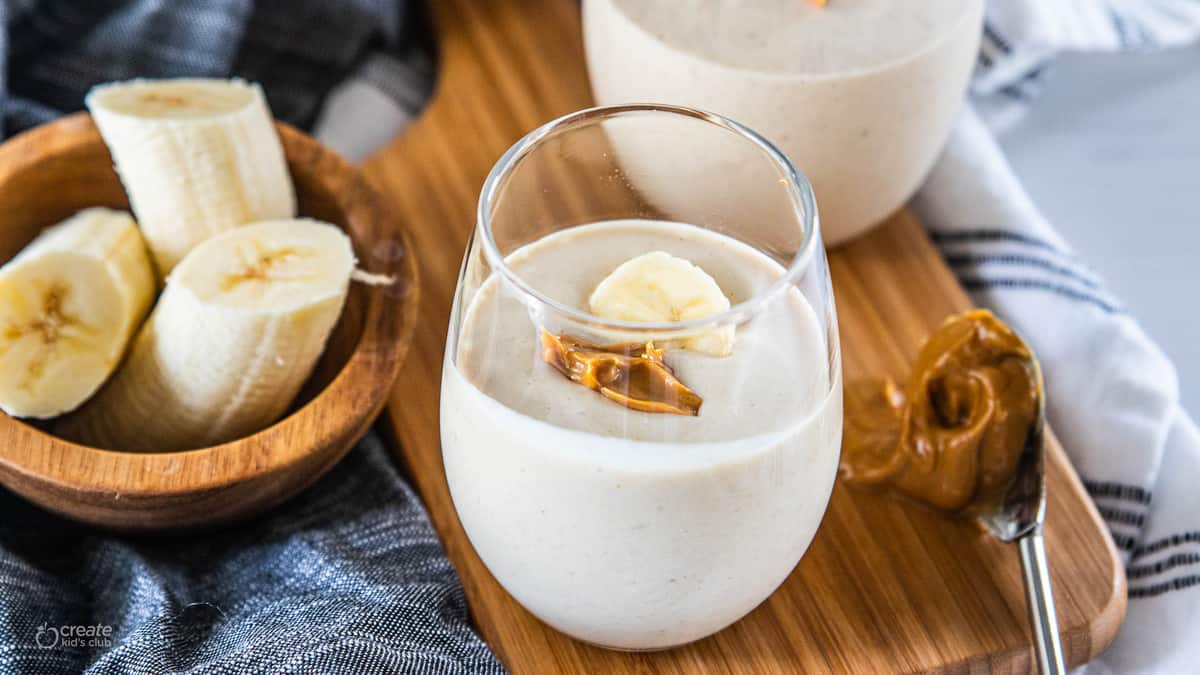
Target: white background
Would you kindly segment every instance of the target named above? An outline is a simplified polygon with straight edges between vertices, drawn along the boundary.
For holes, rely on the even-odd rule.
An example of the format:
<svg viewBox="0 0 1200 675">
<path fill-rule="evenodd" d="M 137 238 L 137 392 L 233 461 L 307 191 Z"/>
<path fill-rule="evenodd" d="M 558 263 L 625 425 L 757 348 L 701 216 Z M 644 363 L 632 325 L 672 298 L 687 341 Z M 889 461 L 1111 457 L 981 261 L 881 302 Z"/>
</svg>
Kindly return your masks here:
<svg viewBox="0 0 1200 675">
<path fill-rule="evenodd" d="M 1045 88 L 1027 116 L 999 139 L 1022 182 L 1042 211 L 1088 264 L 1105 279 L 1116 297 L 1172 359 L 1178 369 L 1184 407 L 1194 415 L 1200 414 L 1200 46 L 1155 53 L 1107 55 L 1064 54 L 1045 72 Z"/>
</svg>

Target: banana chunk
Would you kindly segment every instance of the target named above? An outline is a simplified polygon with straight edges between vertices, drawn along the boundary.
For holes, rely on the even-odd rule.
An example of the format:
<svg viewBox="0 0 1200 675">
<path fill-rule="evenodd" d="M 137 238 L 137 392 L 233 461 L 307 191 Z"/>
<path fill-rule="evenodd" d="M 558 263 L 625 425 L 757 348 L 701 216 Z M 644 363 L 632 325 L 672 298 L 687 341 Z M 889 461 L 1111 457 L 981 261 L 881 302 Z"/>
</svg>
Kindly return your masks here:
<svg viewBox="0 0 1200 675">
<path fill-rule="evenodd" d="M 51 418 L 75 409 L 95 393 L 117 366 L 132 335 L 150 307 L 156 289 L 153 268 L 136 224 L 128 213 L 92 207 L 48 229 L 0 270 L 0 410 L 15 417 Z"/>
<path fill-rule="evenodd" d="M 689 261 L 661 251 L 655 251 L 638 256 L 620 265 L 597 286 L 588 301 L 591 313 L 602 318 L 638 322 L 679 322 L 703 318 L 730 309 L 730 302 L 714 279 L 701 268 Z M 728 326 L 683 339 L 679 344 L 683 348 L 714 356 L 726 356 L 732 353 L 734 338 L 734 326 Z"/>
<path fill-rule="evenodd" d="M 194 246 L 223 231 L 252 222 L 295 217 L 296 200 L 285 157 L 261 87 L 239 80 L 195 79 L 124 81 L 95 87 L 85 101 L 109 150 L 161 275 L 165 276 Z"/>
<path fill-rule="evenodd" d="M 135 341 L 128 358 L 110 382 L 88 405 L 62 423 L 57 431 L 67 437 L 93 445 L 122 450 L 160 452 L 198 448 L 233 440 L 256 432 L 277 420 L 286 410 L 315 365 L 342 311 L 355 262 L 349 238 L 337 227 L 311 220 L 302 219 L 251 224 L 215 237 L 196 247 L 174 270 L 155 309 Z"/>
</svg>

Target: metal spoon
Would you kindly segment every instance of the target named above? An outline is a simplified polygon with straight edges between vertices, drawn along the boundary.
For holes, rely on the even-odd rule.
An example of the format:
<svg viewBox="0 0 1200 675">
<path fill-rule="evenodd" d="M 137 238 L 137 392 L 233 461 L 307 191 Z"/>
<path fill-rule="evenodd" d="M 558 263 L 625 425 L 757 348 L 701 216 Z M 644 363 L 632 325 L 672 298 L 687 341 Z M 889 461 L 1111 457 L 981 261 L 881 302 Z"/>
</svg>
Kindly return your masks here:
<svg viewBox="0 0 1200 675">
<path fill-rule="evenodd" d="M 1036 371 L 1038 399 L 1037 416 L 1020 457 L 1016 478 L 1004 498 L 1000 500 L 993 512 L 979 514 L 978 519 L 1001 541 L 1017 543 L 1021 559 L 1029 614 L 1040 670 L 1043 675 L 1057 675 L 1065 673 L 1065 669 L 1050 578 L 1042 532 L 1045 511 L 1044 436 L 1045 399 L 1040 365 L 1035 357 L 1031 357 Z"/>
</svg>

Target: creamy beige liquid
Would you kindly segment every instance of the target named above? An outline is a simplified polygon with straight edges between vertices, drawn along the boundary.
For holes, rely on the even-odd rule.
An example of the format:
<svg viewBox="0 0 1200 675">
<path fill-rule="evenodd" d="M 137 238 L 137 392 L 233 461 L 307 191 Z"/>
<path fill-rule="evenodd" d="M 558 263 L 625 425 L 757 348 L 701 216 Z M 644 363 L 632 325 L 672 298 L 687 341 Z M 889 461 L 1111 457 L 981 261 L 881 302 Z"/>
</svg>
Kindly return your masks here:
<svg viewBox="0 0 1200 675">
<path fill-rule="evenodd" d="M 467 305 L 455 353 L 448 353 L 442 388 L 442 442 L 447 476 L 459 516 L 476 550 L 502 584 L 524 605 L 554 627 L 587 641 L 627 649 L 663 648 L 703 637 L 737 620 L 769 595 L 793 568 L 809 544 L 826 507 L 837 465 L 841 428 L 840 368 L 835 351 L 832 360 L 812 307 L 793 286 L 778 294 L 752 319 L 739 326 L 733 355 L 722 359 L 675 350 L 666 356 L 679 378 L 705 399 L 698 417 L 643 413 L 627 409 L 567 380 L 540 359 L 536 325 L 546 322 L 494 277 L 487 278 Z M 523 247 L 507 258 L 508 265 L 528 283 L 559 302 L 585 310 L 589 293 L 615 266 L 641 253 L 658 249 L 693 261 L 713 276 L 734 304 L 753 297 L 784 273 L 779 263 L 725 236 L 686 225 L 646 221 L 613 221 L 568 229 Z M 571 333 L 571 326 L 549 326 Z"/>
<path fill-rule="evenodd" d="M 922 0 L 918 2 L 890 0 L 834 0 L 822 7 L 808 0 L 610 0 L 613 6 L 642 28 L 670 46 L 718 64 L 763 72 L 818 76 L 843 75 L 849 72 L 876 68 L 908 58 L 931 47 L 935 39 L 953 29 L 973 3 L 962 0 Z"/>
<path fill-rule="evenodd" d="M 584 0 L 584 33 L 593 94 L 601 105 L 648 101 L 689 106 L 725 115 L 754 129 L 778 146 L 814 184 L 826 243 L 839 243 L 875 224 L 908 199 L 933 164 L 959 108 L 977 51 L 983 12 L 983 0 L 830 0 L 823 8 L 805 0 Z M 664 186 L 649 193 L 655 204 L 673 215 L 686 212 L 704 197 Z M 698 176 L 729 159 L 698 154 L 692 163 Z M 639 158 L 635 148 L 622 147 L 616 138 L 625 165 L 652 165 L 656 157 Z M 732 182 L 738 179 L 736 167 L 724 166 Z M 677 174 L 673 186 L 689 183 Z"/>
</svg>

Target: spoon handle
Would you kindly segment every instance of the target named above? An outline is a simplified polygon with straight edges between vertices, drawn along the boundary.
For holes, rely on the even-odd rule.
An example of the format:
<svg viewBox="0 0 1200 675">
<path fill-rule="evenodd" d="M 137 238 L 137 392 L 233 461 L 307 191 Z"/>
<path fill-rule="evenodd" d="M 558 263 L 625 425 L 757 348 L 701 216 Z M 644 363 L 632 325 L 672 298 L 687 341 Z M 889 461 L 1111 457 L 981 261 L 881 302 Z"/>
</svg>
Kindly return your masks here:
<svg viewBox="0 0 1200 675">
<path fill-rule="evenodd" d="M 1053 594 L 1040 524 L 1036 529 L 1018 540 L 1029 612 L 1040 671 L 1044 675 L 1059 675 L 1065 673 L 1065 669 Z"/>
</svg>

